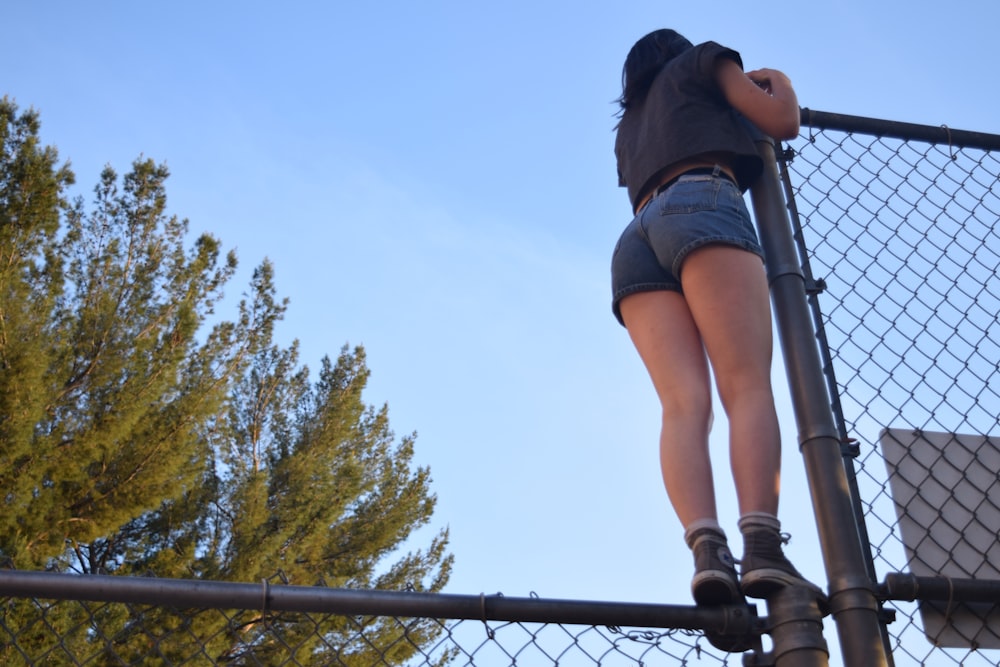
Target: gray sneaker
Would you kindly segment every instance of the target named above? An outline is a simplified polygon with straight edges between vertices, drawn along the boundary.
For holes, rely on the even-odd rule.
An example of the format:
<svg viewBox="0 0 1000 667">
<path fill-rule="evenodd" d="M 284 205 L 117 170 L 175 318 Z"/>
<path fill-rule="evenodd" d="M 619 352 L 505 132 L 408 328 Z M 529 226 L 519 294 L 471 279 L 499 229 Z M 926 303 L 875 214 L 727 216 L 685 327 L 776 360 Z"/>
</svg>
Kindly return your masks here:
<svg viewBox="0 0 1000 667">
<path fill-rule="evenodd" d="M 692 549 L 695 562 L 695 573 L 691 586 L 692 594 L 697 605 L 721 605 L 732 604 L 742 600 L 741 594 L 733 557 L 724 537 L 713 531 L 707 530 L 694 536 Z"/>
<path fill-rule="evenodd" d="M 741 562 L 741 577 L 740 582 L 743 593 L 750 597 L 764 599 L 768 598 L 782 588 L 788 586 L 798 586 L 807 588 L 815 593 L 821 602 L 826 600 L 826 596 L 820 588 L 803 577 L 783 554 L 782 544 L 787 543 L 789 539 L 788 535 L 780 533 L 776 530 L 762 528 L 744 533 L 745 554 Z"/>
</svg>

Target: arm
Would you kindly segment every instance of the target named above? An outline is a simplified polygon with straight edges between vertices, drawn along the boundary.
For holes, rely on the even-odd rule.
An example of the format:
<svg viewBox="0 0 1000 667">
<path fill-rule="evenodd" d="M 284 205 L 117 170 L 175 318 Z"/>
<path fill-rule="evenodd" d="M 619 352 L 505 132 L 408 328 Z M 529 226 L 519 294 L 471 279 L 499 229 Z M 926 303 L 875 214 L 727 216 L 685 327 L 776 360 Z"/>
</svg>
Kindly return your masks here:
<svg viewBox="0 0 1000 667">
<path fill-rule="evenodd" d="M 715 71 L 716 79 L 728 102 L 759 129 L 775 139 L 792 139 L 799 133 L 800 112 L 796 95 L 788 77 L 780 71 L 772 69 L 760 69 L 745 73 L 735 61 L 721 57 L 717 62 Z"/>
</svg>

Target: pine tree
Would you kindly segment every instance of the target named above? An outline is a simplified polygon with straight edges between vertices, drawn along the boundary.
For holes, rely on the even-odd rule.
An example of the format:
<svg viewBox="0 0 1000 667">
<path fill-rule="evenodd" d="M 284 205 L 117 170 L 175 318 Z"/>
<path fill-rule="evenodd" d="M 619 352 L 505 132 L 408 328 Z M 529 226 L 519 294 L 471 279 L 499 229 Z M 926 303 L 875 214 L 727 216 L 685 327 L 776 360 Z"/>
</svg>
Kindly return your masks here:
<svg viewBox="0 0 1000 667">
<path fill-rule="evenodd" d="M 30 520 L 28 506 L 35 500 L 32 495 L 45 489 L 41 472 L 46 454 L 35 451 L 37 432 L 59 394 L 49 373 L 53 344 L 66 336 L 54 316 L 63 293 L 63 263 L 56 246 L 61 213 L 66 207 L 63 190 L 74 181 L 69 167 L 56 167 L 58 156 L 54 149 L 38 145 L 39 120 L 33 111 L 18 116 L 15 105 L 5 97 L 0 103 L 0 307 L 0 487 L 3 491 L 3 509 L 0 513 L 0 556 L 10 560 L 34 549 L 39 533 L 21 529 L 21 523 Z"/>
<path fill-rule="evenodd" d="M 324 358 L 316 381 L 299 361 L 297 342 L 285 349 L 274 343 L 274 329 L 288 305 L 276 296 L 270 262 L 259 265 L 234 320 L 209 324 L 237 263 L 210 234 L 186 246 L 188 222 L 166 213 L 166 167 L 140 157 L 123 178 L 105 167 L 90 204 L 65 198 L 74 176 L 53 148 L 40 146 L 38 116 L 5 98 L 0 103 L 0 389 L 0 557 L 17 568 L 241 581 L 279 577 L 296 584 L 440 591 L 451 573 L 446 530 L 438 533 L 426 548 L 395 556 L 416 529 L 430 522 L 435 502 L 428 468 L 413 468 L 414 435 L 397 440 L 388 423 L 388 409 L 366 406 L 362 395 L 369 375 L 363 347 L 343 348 L 335 362 Z M 353 647 L 358 627 L 339 617 L 317 621 L 289 615 L 262 624 L 250 618 L 239 632 L 223 631 L 224 618 L 201 615 L 186 621 L 185 631 L 158 643 L 157 651 L 183 656 L 193 640 L 206 655 L 233 660 L 249 650 L 264 664 L 288 648 L 262 632 L 293 634 L 303 655 L 320 655 L 325 649 L 360 659 L 391 647 L 401 661 L 439 628 L 416 621 L 405 630 L 396 622 L 368 621 L 368 641 Z M 113 637 L 116 648 L 130 663 L 148 651 L 148 636 L 139 620 L 109 606 L 92 618 L 89 632 L 74 642 Z M 164 609 L 143 611 L 146 621 L 161 629 L 179 622 Z M 80 620 L 69 612 L 47 616 L 49 625 L 71 627 Z M 4 612 L 4 623 L 15 626 L 24 608 L 13 604 Z"/>
</svg>

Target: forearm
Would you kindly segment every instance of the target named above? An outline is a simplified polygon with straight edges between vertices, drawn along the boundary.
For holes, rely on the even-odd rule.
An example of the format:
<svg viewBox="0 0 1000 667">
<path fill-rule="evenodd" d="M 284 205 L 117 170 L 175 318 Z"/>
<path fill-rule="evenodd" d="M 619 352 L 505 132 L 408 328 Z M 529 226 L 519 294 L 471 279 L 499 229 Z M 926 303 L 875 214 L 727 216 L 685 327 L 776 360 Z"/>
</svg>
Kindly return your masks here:
<svg viewBox="0 0 1000 667">
<path fill-rule="evenodd" d="M 717 72 L 717 80 L 728 102 L 763 132 L 777 139 L 788 139 L 798 135 L 800 114 L 796 95 L 788 77 L 778 70 L 762 69 L 744 73 L 735 62 L 721 59 Z"/>
<path fill-rule="evenodd" d="M 748 77 L 770 96 L 772 109 L 771 114 L 779 125 L 787 129 L 776 138 L 783 139 L 791 138 L 798 135 L 800 120 L 800 112 L 796 94 L 788 76 L 777 70 L 765 69 L 747 73 Z"/>
</svg>

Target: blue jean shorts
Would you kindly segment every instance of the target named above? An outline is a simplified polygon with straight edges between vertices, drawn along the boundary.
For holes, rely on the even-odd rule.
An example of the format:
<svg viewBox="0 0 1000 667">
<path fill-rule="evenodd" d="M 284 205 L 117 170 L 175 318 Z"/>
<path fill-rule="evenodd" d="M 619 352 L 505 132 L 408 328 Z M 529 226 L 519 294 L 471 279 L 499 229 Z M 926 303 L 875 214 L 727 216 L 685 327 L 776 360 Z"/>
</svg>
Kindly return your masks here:
<svg viewBox="0 0 1000 667">
<path fill-rule="evenodd" d="M 737 186 L 726 177 L 709 174 L 682 175 L 674 184 L 650 200 L 625 229 L 616 245 L 612 259 L 613 313 L 624 326 L 620 311 L 620 301 L 628 295 L 646 291 L 669 290 L 683 293 L 680 277 L 683 262 L 692 251 L 707 244 L 725 244 L 735 246 L 764 257 L 742 194 Z"/>
</svg>

